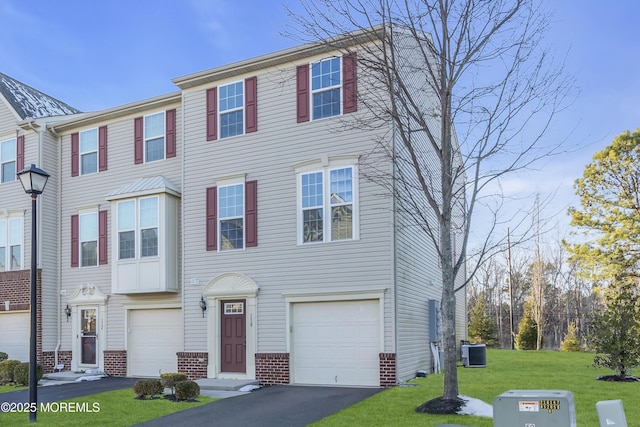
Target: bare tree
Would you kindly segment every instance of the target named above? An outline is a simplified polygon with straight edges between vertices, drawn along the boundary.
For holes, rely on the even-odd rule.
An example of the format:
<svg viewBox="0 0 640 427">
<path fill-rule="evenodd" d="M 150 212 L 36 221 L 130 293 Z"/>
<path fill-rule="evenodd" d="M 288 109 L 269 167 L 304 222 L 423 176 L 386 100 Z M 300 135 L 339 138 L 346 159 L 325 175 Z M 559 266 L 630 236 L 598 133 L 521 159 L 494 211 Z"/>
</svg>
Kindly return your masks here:
<svg viewBox="0 0 640 427">
<path fill-rule="evenodd" d="M 505 175 L 528 167 L 556 150 L 559 145 L 545 146 L 542 138 L 556 112 L 560 110 L 572 88 L 572 80 L 566 77 L 542 43 L 548 21 L 537 0 L 302 0 L 304 13 L 292 15 L 297 33 L 308 41 L 318 41 L 347 52 L 357 43 L 344 43 L 346 33 L 358 38 L 359 102 L 370 115 L 359 114 L 360 122 L 353 118 L 348 128 L 392 123 L 393 134 L 379 140 L 379 151 L 394 163 L 393 173 L 386 167 L 371 165 L 369 177 L 394 194 L 397 208 L 427 235 L 437 249 L 442 277 L 442 312 L 445 376 L 442 400 L 459 402 L 458 391 L 455 319 L 456 291 L 462 289 L 481 263 L 502 248 L 492 238 L 494 229 L 504 220 L 498 210 L 504 201 L 499 191 L 500 181 Z M 488 207 L 493 217 L 482 222 L 490 225 L 475 254 L 468 253 L 472 219 L 480 207 Z M 466 261 L 472 254 L 476 264 L 464 275 Z"/>
</svg>

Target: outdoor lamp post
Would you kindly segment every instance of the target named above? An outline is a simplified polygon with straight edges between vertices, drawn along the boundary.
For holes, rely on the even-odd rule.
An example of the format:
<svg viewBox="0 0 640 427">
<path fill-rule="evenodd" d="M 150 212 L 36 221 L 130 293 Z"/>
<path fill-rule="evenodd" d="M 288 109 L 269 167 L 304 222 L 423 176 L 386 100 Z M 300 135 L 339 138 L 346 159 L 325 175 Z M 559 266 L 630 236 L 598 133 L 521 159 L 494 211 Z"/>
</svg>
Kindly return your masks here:
<svg viewBox="0 0 640 427">
<path fill-rule="evenodd" d="M 37 260 L 36 215 L 36 204 L 37 196 L 42 193 L 49 177 L 49 174 L 31 164 L 29 167 L 25 168 L 17 173 L 25 192 L 31 195 L 32 205 L 31 257 L 30 304 L 30 318 L 31 322 L 30 343 L 29 380 L 29 418 L 30 422 L 35 422 L 37 418 L 37 307 L 37 288 L 36 284 Z"/>
</svg>

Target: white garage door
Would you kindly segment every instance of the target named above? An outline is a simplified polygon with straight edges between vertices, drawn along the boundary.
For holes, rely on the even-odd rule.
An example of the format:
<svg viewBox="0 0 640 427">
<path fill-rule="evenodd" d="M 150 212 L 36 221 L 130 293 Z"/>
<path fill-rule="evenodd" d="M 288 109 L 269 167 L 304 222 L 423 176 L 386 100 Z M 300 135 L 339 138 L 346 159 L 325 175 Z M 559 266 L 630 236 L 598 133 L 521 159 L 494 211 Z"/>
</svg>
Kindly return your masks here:
<svg viewBox="0 0 640 427">
<path fill-rule="evenodd" d="M 182 315 L 180 309 L 142 309 L 138 310 L 130 310 L 128 320 L 128 376 L 159 377 L 160 373 L 177 372 L 177 357 L 176 353 L 182 351 Z"/>
<path fill-rule="evenodd" d="M 380 321 L 379 300 L 358 301 L 295 303 L 292 309 L 292 344 L 293 382 L 300 384 L 344 385 L 379 386 Z"/>
<path fill-rule="evenodd" d="M 30 313 L 18 313 L 4 312 L 0 314 L 0 351 L 7 353 L 9 359 L 24 361 L 29 361 L 30 327 Z"/>
</svg>

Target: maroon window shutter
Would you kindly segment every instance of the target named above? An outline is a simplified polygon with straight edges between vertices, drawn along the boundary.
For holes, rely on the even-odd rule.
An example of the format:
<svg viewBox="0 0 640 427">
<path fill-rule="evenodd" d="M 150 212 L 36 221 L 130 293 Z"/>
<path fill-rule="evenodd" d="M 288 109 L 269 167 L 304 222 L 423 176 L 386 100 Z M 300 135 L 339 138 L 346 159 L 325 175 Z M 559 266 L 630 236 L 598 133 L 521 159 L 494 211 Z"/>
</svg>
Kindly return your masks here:
<svg viewBox="0 0 640 427">
<path fill-rule="evenodd" d="M 246 121 L 245 126 L 246 126 L 245 133 L 253 132 L 257 131 L 257 77 L 252 77 L 245 80 L 245 104 L 245 117 Z"/>
<path fill-rule="evenodd" d="M 351 113 L 357 111 L 357 71 L 356 67 L 357 61 L 356 54 L 354 53 L 343 56 L 343 113 Z"/>
<path fill-rule="evenodd" d="M 206 189 L 206 250 L 208 251 L 217 250 L 217 187 L 211 187 Z"/>
<path fill-rule="evenodd" d="M 144 152 L 143 129 L 143 123 L 144 125 L 143 117 L 136 117 L 134 120 L 134 164 L 140 164 L 144 162 Z"/>
<path fill-rule="evenodd" d="M 107 211 L 103 210 L 98 212 L 98 240 L 99 264 L 104 265 L 108 263 L 107 242 Z"/>
<path fill-rule="evenodd" d="M 176 109 L 171 110 L 167 110 L 165 120 L 166 118 L 166 136 L 165 140 L 166 144 L 166 158 L 176 157 Z"/>
<path fill-rule="evenodd" d="M 309 66 L 306 64 L 297 67 L 297 123 L 309 121 L 310 116 L 309 111 Z"/>
<path fill-rule="evenodd" d="M 107 171 L 107 126 L 101 126 L 98 130 L 98 155 L 99 171 Z"/>
<path fill-rule="evenodd" d="M 245 185 L 245 211 L 246 247 L 255 247 L 258 245 L 257 234 L 257 181 L 248 181 Z"/>
<path fill-rule="evenodd" d="M 18 172 L 24 169 L 24 155 L 25 141 L 25 137 L 22 135 L 17 137 L 16 156 L 16 172 Z"/>
<path fill-rule="evenodd" d="M 71 267 L 79 267 L 79 215 L 71 215 Z"/>
<path fill-rule="evenodd" d="M 71 136 L 71 176 L 79 176 L 79 133 L 73 133 Z"/>
<path fill-rule="evenodd" d="M 216 140 L 217 138 L 217 88 L 209 88 L 206 93 L 206 123 L 207 141 Z"/>
</svg>

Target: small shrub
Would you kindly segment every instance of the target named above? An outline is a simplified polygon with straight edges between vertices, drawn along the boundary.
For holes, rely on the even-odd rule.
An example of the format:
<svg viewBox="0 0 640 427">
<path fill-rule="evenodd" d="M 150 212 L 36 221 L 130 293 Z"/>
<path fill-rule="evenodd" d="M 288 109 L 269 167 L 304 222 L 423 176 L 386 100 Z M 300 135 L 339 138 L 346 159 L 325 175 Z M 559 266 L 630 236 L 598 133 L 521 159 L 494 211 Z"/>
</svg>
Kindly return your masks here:
<svg viewBox="0 0 640 427">
<path fill-rule="evenodd" d="M 136 394 L 138 398 L 145 399 L 148 397 L 151 397 L 157 394 L 161 394 L 164 389 L 159 379 L 143 379 L 139 380 L 134 384 L 133 389 Z"/>
<path fill-rule="evenodd" d="M 175 394 L 175 385 L 179 382 L 188 380 L 187 375 L 183 373 L 164 373 L 160 375 L 160 377 L 162 386 L 166 388 L 170 388 L 172 393 Z"/>
<path fill-rule="evenodd" d="M 0 352 L 0 362 L 8 359 L 8 354 L 4 352 Z"/>
<path fill-rule="evenodd" d="M 187 400 L 194 399 L 200 395 L 200 389 L 199 385 L 195 382 L 190 380 L 180 381 L 175 384 L 175 396 L 177 401 L 182 401 Z"/>
<path fill-rule="evenodd" d="M 0 363 L 0 382 L 4 384 L 14 382 L 14 371 L 15 367 L 21 363 L 20 361 L 16 360 L 5 360 Z"/>
<path fill-rule="evenodd" d="M 565 335 L 563 340 L 561 343 L 560 351 L 564 352 L 578 352 L 582 351 L 582 348 L 580 342 L 576 336 L 577 328 L 574 322 L 569 324 L 567 333 Z"/>
<path fill-rule="evenodd" d="M 16 384 L 21 385 L 25 385 L 25 386 L 29 384 L 29 362 L 23 362 L 15 366 L 14 371 L 14 380 Z M 36 379 L 37 377 L 36 383 L 42 378 L 43 374 L 43 369 L 41 365 L 36 365 Z"/>
</svg>

